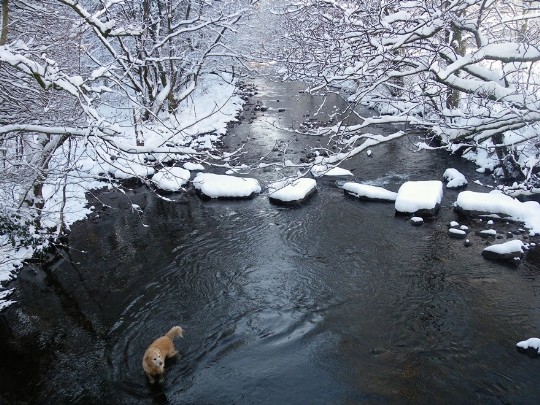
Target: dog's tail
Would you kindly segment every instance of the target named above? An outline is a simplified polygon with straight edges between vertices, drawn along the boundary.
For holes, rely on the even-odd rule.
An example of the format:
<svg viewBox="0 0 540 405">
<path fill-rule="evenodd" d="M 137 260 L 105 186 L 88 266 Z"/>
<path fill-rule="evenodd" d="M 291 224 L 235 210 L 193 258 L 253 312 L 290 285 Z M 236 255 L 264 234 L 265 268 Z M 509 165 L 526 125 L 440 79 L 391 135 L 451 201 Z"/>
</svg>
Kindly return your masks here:
<svg viewBox="0 0 540 405">
<path fill-rule="evenodd" d="M 166 334 L 167 337 L 172 340 L 176 337 L 178 336 L 183 337 L 183 329 L 179 326 L 173 326 Z"/>
</svg>

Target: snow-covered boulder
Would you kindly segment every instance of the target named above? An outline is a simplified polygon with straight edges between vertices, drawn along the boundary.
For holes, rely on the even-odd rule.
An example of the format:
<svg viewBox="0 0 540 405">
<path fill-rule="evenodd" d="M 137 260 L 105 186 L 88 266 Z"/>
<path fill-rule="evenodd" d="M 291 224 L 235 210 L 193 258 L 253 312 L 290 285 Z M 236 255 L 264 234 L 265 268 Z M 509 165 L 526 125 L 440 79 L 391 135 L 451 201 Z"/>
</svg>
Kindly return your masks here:
<svg viewBox="0 0 540 405">
<path fill-rule="evenodd" d="M 512 240 L 504 243 L 492 245 L 485 248 L 482 252 L 483 257 L 489 260 L 510 260 L 521 259 L 523 253 L 524 245 L 521 240 Z"/>
<path fill-rule="evenodd" d="M 220 175 L 208 173 L 198 173 L 192 182 L 193 186 L 199 192 L 202 197 L 211 198 L 251 198 L 262 191 L 259 183 L 256 179 L 226 175 Z"/>
<path fill-rule="evenodd" d="M 309 178 L 301 178 L 293 181 L 282 181 L 269 185 L 269 198 L 271 202 L 279 204 L 297 204 L 303 202 L 316 192 L 316 180 Z"/>
<path fill-rule="evenodd" d="M 529 338 L 529 339 L 522 341 L 518 342 L 516 345 L 517 350 L 521 352 L 525 352 L 536 356 L 540 355 L 540 339 L 538 338 Z"/>
<path fill-rule="evenodd" d="M 424 219 L 422 217 L 418 217 L 414 216 L 410 219 L 410 223 L 415 226 L 420 226 L 424 223 Z"/>
<path fill-rule="evenodd" d="M 446 187 L 451 189 L 455 189 L 459 188 L 466 187 L 468 183 L 464 175 L 456 169 L 452 168 L 445 169 L 443 176 L 444 180 L 447 181 Z"/>
<path fill-rule="evenodd" d="M 504 194 L 498 190 L 494 190 L 488 193 L 483 193 L 468 191 L 460 192 L 454 205 L 456 211 L 467 215 L 496 214 L 510 218 L 516 221 L 524 222 L 527 227 L 531 229 L 531 233 L 540 233 L 540 203 L 532 201 L 521 202 L 511 197 Z"/>
<path fill-rule="evenodd" d="M 387 190 L 383 188 L 370 185 L 362 184 L 354 182 L 347 182 L 341 185 L 341 187 L 344 191 L 345 194 L 354 197 L 367 201 L 372 201 L 395 202 L 397 195 L 397 193 Z"/>
<path fill-rule="evenodd" d="M 467 236 L 467 232 L 463 230 L 451 227 L 448 232 L 449 237 L 456 239 L 465 239 Z"/>
<path fill-rule="evenodd" d="M 408 181 L 403 184 L 398 191 L 395 203 L 396 212 L 400 214 L 412 214 L 416 216 L 436 216 L 443 196 L 443 185 L 441 181 Z"/>
<path fill-rule="evenodd" d="M 165 167 L 155 173 L 151 180 L 154 185 L 159 189 L 165 191 L 172 192 L 176 192 L 180 190 L 189 181 L 190 177 L 190 172 L 184 168 L 178 167 Z"/>
<path fill-rule="evenodd" d="M 315 165 L 311 168 L 311 172 L 314 177 L 328 176 L 329 177 L 352 176 L 354 175 L 349 170 L 338 167 L 330 167 L 326 165 L 319 164 Z"/>
<path fill-rule="evenodd" d="M 496 230 L 492 229 L 489 229 L 485 230 L 480 230 L 475 232 L 475 234 L 483 238 L 495 238 L 497 237 L 497 233 Z"/>
</svg>

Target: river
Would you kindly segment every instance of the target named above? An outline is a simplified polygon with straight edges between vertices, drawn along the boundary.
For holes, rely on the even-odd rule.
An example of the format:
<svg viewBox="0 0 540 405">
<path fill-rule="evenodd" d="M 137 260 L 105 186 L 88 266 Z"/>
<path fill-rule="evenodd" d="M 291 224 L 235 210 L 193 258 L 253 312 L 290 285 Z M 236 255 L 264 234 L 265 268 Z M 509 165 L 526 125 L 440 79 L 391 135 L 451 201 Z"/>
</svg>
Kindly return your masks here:
<svg viewBox="0 0 540 405">
<path fill-rule="evenodd" d="M 540 397 L 540 385 L 537 381 L 540 360 L 516 352 L 515 342 L 540 334 L 540 264 L 535 250 L 518 267 L 484 260 L 480 254 L 486 241 L 473 235 L 471 248 L 447 236 L 447 224 L 454 219 L 475 229 L 483 229 L 485 223 L 457 217 L 451 206 L 459 191 L 446 190 L 438 217 L 415 228 L 406 217 L 395 216 L 393 204 L 365 203 L 345 196 L 332 181 L 318 180 L 318 192 L 301 207 L 282 207 L 271 204 L 264 194 L 251 200 L 203 201 L 191 193 L 181 197 L 177 203 L 163 201 L 143 187 L 135 187 L 125 195 L 105 190 L 90 198 L 97 209 L 91 218 L 73 225 L 68 248 L 46 263 L 26 266 L 13 284 L 15 304 L 0 315 L 0 399 L 7 403 L 192 404 L 533 403 Z M 224 142 L 228 150 L 244 145 L 245 160 L 252 163 L 265 153 L 268 161 L 283 159 L 299 160 L 307 144 L 319 140 L 281 130 L 314 115 L 320 98 L 301 93 L 301 85 L 256 80 L 259 92 L 251 101 L 269 107 L 268 112 L 245 113 L 245 120 L 231 129 Z M 359 179 L 396 191 L 405 180 L 440 180 L 446 167 L 456 167 L 469 179 L 469 191 L 488 191 L 472 181 L 490 182 L 471 164 L 441 151 L 415 152 L 406 138 L 373 148 L 373 156 L 359 155 L 342 164 Z M 185 329 L 185 338 L 175 340 L 182 357 L 168 362 L 165 382 L 156 388 L 148 385 L 140 364 L 146 346 L 176 323 Z M 282 174 L 270 167 L 250 174 L 265 183 Z M 330 100 L 323 111 L 332 111 L 339 100 Z M 142 208 L 140 216 L 131 211 L 131 203 Z M 378 133 L 392 132 L 394 128 L 379 127 Z M 518 225 L 500 224 L 501 229 L 515 229 Z"/>
</svg>

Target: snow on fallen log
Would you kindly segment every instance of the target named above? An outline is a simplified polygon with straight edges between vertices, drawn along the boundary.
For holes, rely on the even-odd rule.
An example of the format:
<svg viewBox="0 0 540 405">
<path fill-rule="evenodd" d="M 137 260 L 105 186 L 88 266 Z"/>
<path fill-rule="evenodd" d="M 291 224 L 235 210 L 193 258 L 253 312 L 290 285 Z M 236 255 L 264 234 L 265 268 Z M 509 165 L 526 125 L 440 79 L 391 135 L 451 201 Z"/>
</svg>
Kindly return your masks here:
<svg viewBox="0 0 540 405">
<path fill-rule="evenodd" d="M 194 187 L 203 197 L 212 198 L 252 198 L 256 194 L 261 192 L 261 188 L 259 182 L 253 178 L 248 178 L 225 175 L 220 175 L 208 173 L 198 173 L 192 183 Z"/>
<path fill-rule="evenodd" d="M 184 185 L 189 181 L 190 177 L 190 172 L 184 168 L 178 167 L 165 167 L 157 172 L 151 179 L 152 183 L 159 189 L 164 191 L 175 192 L 181 190 Z"/>
<path fill-rule="evenodd" d="M 522 258 L 524 245 L 521 240 L 512 240 L 504 243 L 492 245 L 485 248 L 482 252 L 483 257 L 489 260 L 518 260 Z"/>
<path fill-rule="evenodd" d="M 436 216 L 443 196 L 443 185 L 441 181 L 408 181 L 403 184 L 398 191 L 395 203 L 396 212 L 400 214 L 412 214 L 416 216 Z"/>
<path fill-rule="evenodd" d="M 459 194 L 454 205 L 456 211 L 469 215 L 496 214 L 504 216 L 516 221 L 523 222 L 526 227 L 530 229 L 531 234 L 540 234 L 540 203 L 533 201 L 522 202 L 504 194 L 498 190 L 494 190 L 488 193 L 483 193 L 468 191 L 464 191 Z"/>
<path fill-rule="evenodd" d="M 456 169 L 452 168 L 445 169 L 443 176 L 444 180 L 447 181 L 446 187 L 452 189 L 460 188 L 467 186 L 468 182 L 463 174 Z"/>
<path fill-rule="evenodd" d="M 309 178 L 302 178 L 291 181 L 283 181 L 274 183 L 269 186 L 269 198 L 271 202 L 281 204 L 297 204 L 304 201 L 316 192 L 316 180 Z"/>
<path fill-rule="evenodd" d="M 380 187 L 352 182 L 347 182 L 340 186 L 346 195 L 358 198 L 365 201 L 373 201 L 394 202 L 398 194 Z"/>
</svg>

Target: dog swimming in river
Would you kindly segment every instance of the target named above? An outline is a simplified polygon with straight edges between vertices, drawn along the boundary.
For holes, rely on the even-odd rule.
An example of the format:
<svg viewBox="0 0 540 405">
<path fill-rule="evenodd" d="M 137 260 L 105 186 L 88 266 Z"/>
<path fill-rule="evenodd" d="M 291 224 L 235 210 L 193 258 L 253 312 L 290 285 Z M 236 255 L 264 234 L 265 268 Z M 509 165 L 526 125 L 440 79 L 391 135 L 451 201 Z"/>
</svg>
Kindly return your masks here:
<svg viewBox="0 0 540 405">
<path fill-rule="evenodd" d="M 183 329 L 179 326 L 174 326 L 163 336 L 156 339 L 146 350 L 143 357 L 142 364 L 144 370 L 151 384 L 158 382 L 162 382 L 165 371 L 165 359 L 176 356 L 178 353 L 174 346 L 173 339 L 178 336 L 183 337 Z"/>
</svg>

